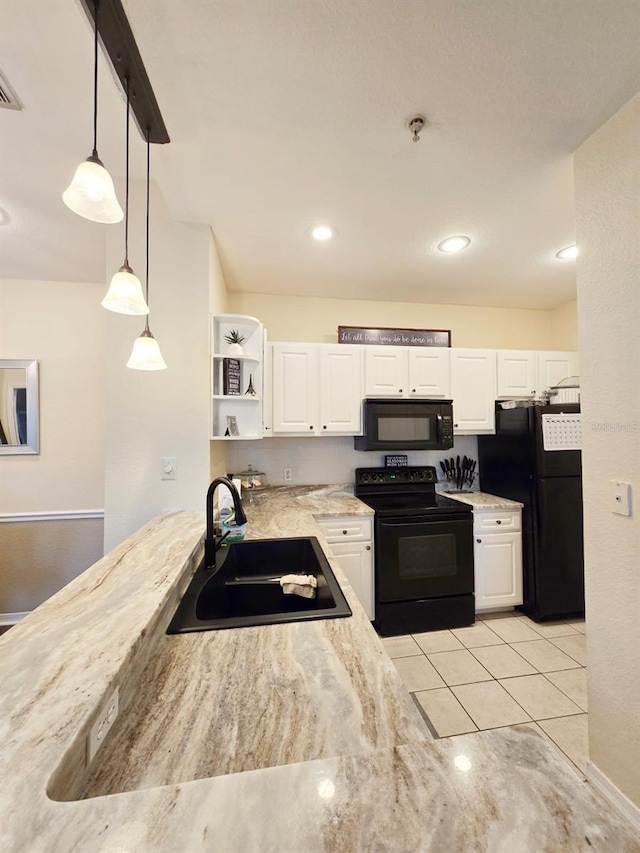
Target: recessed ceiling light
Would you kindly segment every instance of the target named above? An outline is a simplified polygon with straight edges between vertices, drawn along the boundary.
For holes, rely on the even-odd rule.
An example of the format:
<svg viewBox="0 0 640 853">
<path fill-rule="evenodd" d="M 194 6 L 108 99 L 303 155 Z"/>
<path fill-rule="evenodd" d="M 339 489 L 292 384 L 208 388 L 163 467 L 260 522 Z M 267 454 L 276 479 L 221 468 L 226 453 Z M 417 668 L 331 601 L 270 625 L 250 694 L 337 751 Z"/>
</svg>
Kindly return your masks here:
<svg viewBox="0 0 640 853">
<path fill-rule="evenodd" d="M 556 257 L 563 260 L 571 259 L 575 259 L 578 254 L 578 248 L 574 245 L 566 247 L 556 253 Z"/>
<path fill-rule="evenodd" d="M 317 225 L 311 229 L 311 235 L 315 240 L 323 242 L 332 239 L 335 235 L 335 230 L 331 227 L 327 225 Z"/>
<path fill-rule="evenodd" d="M 450 253 L 454 253 L 462 250 L 469 246 L 471 239 L 466 236 L 459 235 L 459 236 L 450 237 L 439 243 L 437 247 L 441 252 Z"/>
</svg>

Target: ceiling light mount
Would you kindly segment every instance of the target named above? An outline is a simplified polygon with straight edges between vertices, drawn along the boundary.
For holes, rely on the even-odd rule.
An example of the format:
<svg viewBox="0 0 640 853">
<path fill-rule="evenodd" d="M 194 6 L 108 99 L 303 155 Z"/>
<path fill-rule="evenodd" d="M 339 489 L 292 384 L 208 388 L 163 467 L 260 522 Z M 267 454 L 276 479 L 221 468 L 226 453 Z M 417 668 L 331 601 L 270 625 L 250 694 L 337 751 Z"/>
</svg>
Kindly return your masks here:
<svg viewBox="0 0 640 853">
<path fill-rule="evenodd" d="M 576 258 L 578 254 L 578 249 L 576 245 L 571 245 L 562 249 L 556 253 L 556 258 L 563 260 L 572 260 Z"/>
<path fill-rule="evenodd" d="M 437 249 L 443 253 L 452 254 L 463 250 L 469 246 L 472 240 L 466 235 L 458 235 L 456 236 L 449 237 L 437 244 Z"/>
<path fill-rule="evenodd" d="M 420 132 L 424 129 L 426 121 L 423 116 L 418 115 L 415 116 L 409 121 L 408 126 L 409 129 L 412 134 L 412 138 L 414 143 L 420 141 Z"/>
</svg>

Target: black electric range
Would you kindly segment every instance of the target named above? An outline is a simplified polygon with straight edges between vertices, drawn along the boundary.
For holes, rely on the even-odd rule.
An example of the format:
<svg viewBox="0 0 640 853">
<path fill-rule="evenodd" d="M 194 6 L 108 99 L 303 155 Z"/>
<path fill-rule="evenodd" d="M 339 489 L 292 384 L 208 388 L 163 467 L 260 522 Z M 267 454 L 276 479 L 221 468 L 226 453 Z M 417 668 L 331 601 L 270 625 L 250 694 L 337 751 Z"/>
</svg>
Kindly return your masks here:
<svg viewBox="0 0 640 853">
<path fill-rule="evenodd" d="M 375 570 L 374 574 L 375 626 L 379 633 L 385 636 L 472 625 L 475 617 L 474 595 L 473 532 L 472 510 L 470 506 L 436 493 L 437 474 L 434 466 L 414 467 L 400 468 L 361 468 L 356 470 L 354 494 L 374 510 Z"/>
</svg>

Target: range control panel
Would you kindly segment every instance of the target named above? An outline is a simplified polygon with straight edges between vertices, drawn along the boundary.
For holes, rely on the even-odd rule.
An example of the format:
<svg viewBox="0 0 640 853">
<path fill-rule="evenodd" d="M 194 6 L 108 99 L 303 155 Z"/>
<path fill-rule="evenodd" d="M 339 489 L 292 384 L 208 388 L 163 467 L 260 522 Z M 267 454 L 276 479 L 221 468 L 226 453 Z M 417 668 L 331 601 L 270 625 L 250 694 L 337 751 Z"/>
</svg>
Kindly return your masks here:
<svg viewBox="0 0 640 853">
<path fill-rule="evenodd" d="M 436 468 L 432 466 L 408 466 L 396 468 L 360 468 L 355 471 L 356 477 L 355 481 L 356 485 L 371 485 L 434 484 L 438 482 Z"/>
</svg>

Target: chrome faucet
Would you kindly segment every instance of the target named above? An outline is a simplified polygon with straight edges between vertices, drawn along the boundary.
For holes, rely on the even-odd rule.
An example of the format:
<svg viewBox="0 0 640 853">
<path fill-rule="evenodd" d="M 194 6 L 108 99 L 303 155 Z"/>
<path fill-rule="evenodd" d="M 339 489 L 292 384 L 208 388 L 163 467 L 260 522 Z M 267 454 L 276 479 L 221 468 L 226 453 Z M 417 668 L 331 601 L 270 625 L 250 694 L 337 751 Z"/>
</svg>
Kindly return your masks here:
<svg viewBox="0 0 640 853">
<path fill-rule="evenodd" d="M 206 521 L 205 554 L 205 568 L 212 569 L 216 567 L 216 553 L 229 532 L 217 539 L 214 527 L 213 512 L 214 494 L 217 487 L 224 484 L 229 490 L 233 500 L 236 524 L 245 524 L 247 520 L 242 506 L 241 499 L 233 482 L 227 477 L 218 477 L 212 481 L 207 491 L 206 504 Z"/>
</svg>

